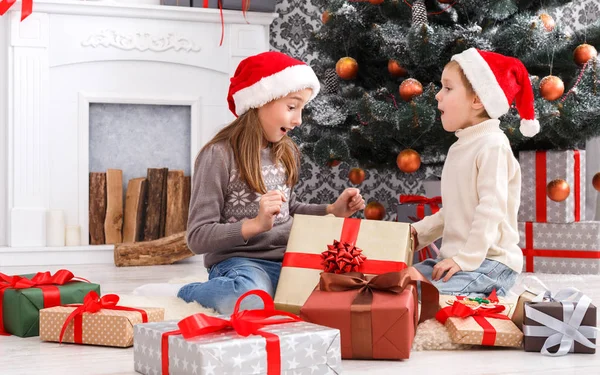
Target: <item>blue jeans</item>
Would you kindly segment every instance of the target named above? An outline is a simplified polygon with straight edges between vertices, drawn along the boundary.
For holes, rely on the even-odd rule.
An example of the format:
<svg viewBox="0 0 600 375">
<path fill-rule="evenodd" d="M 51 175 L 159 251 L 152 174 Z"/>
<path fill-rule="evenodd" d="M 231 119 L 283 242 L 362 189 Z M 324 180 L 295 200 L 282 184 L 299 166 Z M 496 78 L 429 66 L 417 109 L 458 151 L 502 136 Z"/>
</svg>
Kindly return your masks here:
<svg viewBox="0 0 600 375">
<path fill-rule="evenodd" d="M 441 280 L 431 282 L 439 290 L 440 294 L 449 295 L 460 295 L 472 297 L 487 297 L 495 288 L 498 296 L 505 296 L 515 283 L 518 273 L 502 263 L 489 259 L 485 259 L 479 268 L 473 271 L 466 272 L 460 271 L 455 274 L 446 282 Z M 428 259 L 420 263 L 415 264 L 414 267 L 428 279 L 432 280 L 433 267 L 439 262 L 443 260 L 441 257 L 437 259 Z"/>
<path fill-rule="evenodd" d="M 185 285 L 178 291 L 178 297 L 188 302 L 195 301 L 205 307 L 211 308 L 222 314 L 231 314 L 238 298 L 248 291 L 258 289 L 264 290 L 272 296 L 274 295 L 281 271 L 281 262 L 263 260 L 241 257 L 232 257 L 211 266 L 208 270 L 210 279 L 206 282 L 198 282 Z M 262 300 L 256 296 L 248 296 L 241 304 L 240 309 L 259 309 L 263 307 Z"/>
</svg>

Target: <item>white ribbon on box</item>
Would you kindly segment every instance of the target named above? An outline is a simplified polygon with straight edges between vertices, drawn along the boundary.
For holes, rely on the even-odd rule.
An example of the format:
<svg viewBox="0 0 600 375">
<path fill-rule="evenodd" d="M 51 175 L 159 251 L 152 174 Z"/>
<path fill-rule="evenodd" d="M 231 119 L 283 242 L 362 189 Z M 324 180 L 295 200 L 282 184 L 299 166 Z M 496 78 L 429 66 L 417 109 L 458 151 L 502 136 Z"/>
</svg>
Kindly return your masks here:
<svg viewBox="0 0 600 375">
<path fill-rule="evenodd" d="M 522 284 L 525 290 L 537 296 L 531 302 L 541 302 L 545 301 L 554 302 L 561 302 L 571 300 L 576 303 L 583 295 L 583 293 L 574 287 L 565 288 L 554 294 L 537 276 L 528 276 L 523 279 Z M 538 284 L 534 288 L 531 282 Z"/>
<path fill-rule="evenodd" d="M 597 346 L 588 339 L 592 338 L 595 339 L 597 334 L 598 328 L 591 326 L 580 326 L 585 314 L 591 303 L 591 299 L 574 288 L 567 288 L 560 291 L 552 298 L 552 293 L 548 291 L 537 296 L 536 299 L 541 296 L 540 302 L 547 295 L 548 297 L 560 302 L 563 307 L 563 322 L 547 314 L 541 312 L 525 304 L 525 315 L 531 319 L 543 325 L 544 326 L 531 326 L 523 325 L 523 331 L 526 336 L 548 337 L 541 350 L 542 354 L 550 356 L 562 356 L 574 351 L 574 343 L 577 342 L 589 348 L 594 348 Z M 577 301 L 573 302 L 564 300 L 560 301 L 557 298 L 573 297 L 571 296 L 578 295 Z M 558 351 L 555 353 L 549 353 L 548 348 L 560 344 Z"/>
</svg>

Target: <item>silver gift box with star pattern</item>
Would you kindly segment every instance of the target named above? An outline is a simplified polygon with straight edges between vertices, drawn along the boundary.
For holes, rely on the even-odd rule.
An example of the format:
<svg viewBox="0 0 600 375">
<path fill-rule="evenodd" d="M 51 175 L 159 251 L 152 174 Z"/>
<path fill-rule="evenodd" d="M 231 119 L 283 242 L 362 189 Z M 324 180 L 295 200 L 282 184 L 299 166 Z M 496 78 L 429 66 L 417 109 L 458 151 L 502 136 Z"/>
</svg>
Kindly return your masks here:
<svg viewBox="0 0 600 375">
<path fill-rule="evenodd" d="M 170 375 L 267 374 L 266 339 L 259 335 L 243 337 L 228 329 L 223 331 L 204 335 L 186 341 L 181 335 L 168 336 L 168 365 Z M 341 374 L 340 330 L 329 328 L 306 322 L 295 322 L 268 326 L 260 331 L 276 334 L 280 340 L 280 354 L 281 374 L 292 375 L 310 375 Z M 134 365 L 136 372 L 148 375 L 162 375 L 161 339 L 163 333 L 178 330 L 177 321 L 165 321 L 167 322 L 139 324 L 135 326 L 134 341 Z"/>
<path fill-rule="evenodd" d="M 546 178 L 541 184 L 543 188 L 537 194 L 543 194 L 546 206 L 545 215 L 545 222 L 552 223 L 571 223 L 585 220 L 586 174 L 586 155 L 584 150 L 579 150 L 579 172 L 576 177 L 579 181 L 578 191 L 575 186 L 576 176 L 575 150 L 557 151 L 544 151 L 546 160 L 545 172 Z M 538 220 L 536 202 L 536 176 L 537 172 L 536 151 L 520 151 L 519 156 L 519 163 L 521 167 L 521 199 L 518 216 L 518 221 L 544 222 L 544 220 Z M 570 193 L 564 201 L 558 202 L 551 200 L 546 194 L 547 184 L 556 179 L 566 180 L 570 188 Z M 576 202 L 579 202 L 578 207 L 580 215 L 580 219 L 576 221 L 575 212 Z M 576 199 L 577 192 L 579 197 Z"/>
<path fill-rule="evenodd" d="M 519 247 L 524 250 L 524 260 L 523 271 L 530 272 L 561 274 L 600 274 L 600 236 L 600 221 L 589 221 L 566 224 L 540 223 L 518 223 L 520 239 Z M 532 227 L 527 231 L 527 225 Z M 528 251 L 531 255 L 527 256 Z"/>
</svg>

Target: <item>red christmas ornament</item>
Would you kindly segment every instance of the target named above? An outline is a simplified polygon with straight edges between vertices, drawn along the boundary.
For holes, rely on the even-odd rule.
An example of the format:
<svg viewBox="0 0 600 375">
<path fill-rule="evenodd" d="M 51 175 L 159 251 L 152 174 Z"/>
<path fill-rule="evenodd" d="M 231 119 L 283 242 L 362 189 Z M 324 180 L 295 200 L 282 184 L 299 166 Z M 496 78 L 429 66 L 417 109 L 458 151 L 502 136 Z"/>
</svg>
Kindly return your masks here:
<svg viewBox="0 0 600 375">
<path fill-rule="evenodd" d="M 399 88 L 399 93 L 403 100 L 407 101 L 407 102 L 411 100 L 415 97 L 420 95 L 423 93 L 423 89 L 422 85 L 418 80 L 411 78 L 404 80 L 401 84 Z"/>
<path fill-rule="evenodd" d="M 544 13 L 540 15 L 540 18 L 546 30 L 550 32 L 551 31 L 555 28 L 555 23 L 554 19 L 548 14 Z"/>
<path fill-rule="evenodd" d="M 570 193 L 570 187 L 568 183 L 563 179 L 556 179 L 547 184 L 547 196 L 552 200 L 556 202 L 561 202 L 567 199 Z"/>
<path fill-rule="evenodd" d="M 574 60 L 576 64 L 582 66 L 590 60 L 597 57 L 597 51 L 594 46 L 587 44 L 581 44 L 575 49 L 574 54 Z"/>
<path fill-rule="evenodd" d="M 381 4 L 386 0 L 369 0 L 369 3 L 373 5 L 377 5 Z"/>
<path fill-rule="evenodd" d="M 365 177 L 365 173 L 363 169 L 359 168 L 352 168 L 349 173 L 348 178 L 353 184 L 357 185 L 361 184 L 364 181 Z"/>
<path fill-rule="evenodd" d="M 394 77 L 402 77 L 407 75 L 408 73 L 406 69 L 399 64 L 397 60 L 390 59 L 388 63 L 388 70 L 390 74 Z"/>
<path fill-rule="evenodd" d="M 596 190 L 600 192 L 600 171 L 593 176 L 592 182 L 593 186 Z"/>
<path fill-rule="evenodd" d="M 364 211 L 364 215 L 366 219 L 371 220 L 382 220 L 385 216 L 385 207 L 380 203 L 376 201 L 371 201 L 373 202 L 368 203 L 365 208 Z"/>
<path fill-rule="evenodd" d="M 421 159 L 419 153 L 412 149 L 405 149 L 398 154 L 397 159 L 397 165 L 400 170 L 405 173 L 412 173 L 417 171 L 420 167 L 421 163 Z"/>
<path fill-rule="evenodd" d="M 556 100 L 562 96 L 564 92 L 564 84 L 562 80 L 556 76 L 550 75 L 543 78 L 540 82 L 540 95 L 547 100 L 552 101 Z"/>
<path fill-rule="evenodd" d="M 330 20 L 330 14 L 327 10 L 323 12 L 322 15 L 321 20 L 322 18 L 322 23 L 325 24 Z"/>
<path fill-rule="evenodd" d="M 344 57 L 340 58 L 336 64 L 336 72 L 339 77 L 345 80 L 350 80 L 355 78 L 358 72 L 358 63 L 354 58 L 350 57 Z"/>
</svg>

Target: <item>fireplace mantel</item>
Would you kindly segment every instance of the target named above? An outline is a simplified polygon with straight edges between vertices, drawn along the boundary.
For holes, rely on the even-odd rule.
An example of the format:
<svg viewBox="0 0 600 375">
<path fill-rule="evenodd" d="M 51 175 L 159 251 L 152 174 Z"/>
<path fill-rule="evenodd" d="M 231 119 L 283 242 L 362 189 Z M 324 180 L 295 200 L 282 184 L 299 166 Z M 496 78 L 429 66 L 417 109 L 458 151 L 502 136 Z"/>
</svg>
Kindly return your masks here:
<svg viewBox="0 0 600 375">
<path fill-rule="evenodd" d="M 126 4 L 105 1 L 81 2 L 56 1 L 35 1 L 33 14 L 20 23 L 20 3 L 13 4 L 12 10 L 0 19 L 0 140 L 0 158 L 0 266 L 38 261 L 42 264 L 68 264 L 73 252 L 81 250 L 89 253 L 78 255 L 77 263 L 112 262 L 112 246 L 88 246 L 89 157 L 88 146 L 89 102 L 191 105 L 191 159 L 216 131 L 233 118 L 227 108 L 226 99 L 229 77 L 243 58 L 269 49 L 269 26 L 278 14 L 249 12 L 245 18 L 242 12 L 224 10 L 224 43 L 219 47 L 222 29 L 219 10 L 180 7 Z M 64 210 L 66 224 L 81 226 L 82 247 L 46 248 L 46 212 L 52 209 Z M 54 254 L 52 260 L 43 254 Z M 106 251 L 102 257 L 97 251 Z"/>
</svg>

